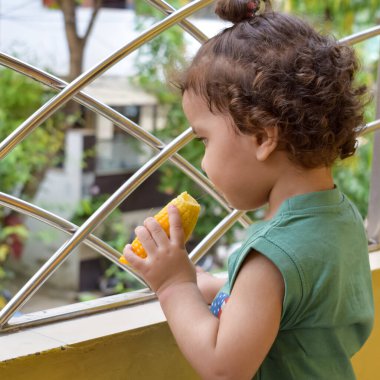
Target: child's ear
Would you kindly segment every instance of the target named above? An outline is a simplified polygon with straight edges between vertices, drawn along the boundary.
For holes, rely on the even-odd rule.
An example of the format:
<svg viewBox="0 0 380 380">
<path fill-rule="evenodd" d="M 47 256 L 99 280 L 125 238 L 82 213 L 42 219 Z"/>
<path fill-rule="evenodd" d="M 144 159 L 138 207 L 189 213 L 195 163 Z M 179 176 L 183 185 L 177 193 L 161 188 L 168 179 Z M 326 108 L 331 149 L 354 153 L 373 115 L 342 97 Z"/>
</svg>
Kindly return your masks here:
<svg viewBox="0 0 380 380">
<path fill-rule="evenodd" d="M 272 127 L 266 127 L 260 136 L 260 138 L 257 138 L 257 144 L 256 157 L 258 161 L 265 161 L 277 147 L 278 143 L 278 129 L 277 125 Z"/>
</svg>

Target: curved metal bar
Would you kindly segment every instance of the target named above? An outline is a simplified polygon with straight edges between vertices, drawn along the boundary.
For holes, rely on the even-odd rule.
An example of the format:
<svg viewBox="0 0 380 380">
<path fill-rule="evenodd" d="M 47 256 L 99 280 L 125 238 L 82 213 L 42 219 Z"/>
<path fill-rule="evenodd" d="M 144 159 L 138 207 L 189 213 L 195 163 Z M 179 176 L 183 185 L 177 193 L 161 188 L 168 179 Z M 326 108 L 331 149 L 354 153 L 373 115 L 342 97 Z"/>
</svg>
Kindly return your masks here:
<svg viewBox="0 0 380 380">
<path fill-rule="evenodd" d="M 61 248 L 51 257 L 7 304 L 0 312 L 0 327 L 4 325 L 14 313 L 16 311 L 27 302 L 30 298 L 59 266 L 78 244 L 82 242 L 114 209 L 135 189 L 150 175 L 156 170 L 173 154 L 189 142 L 193 137 L 193 131 L 189 128 L 170 143 L 159 153 L 144 165 L 127 181 L 95 212 L 89 218 Z"/>
<path fill-rule="evenodd" d="M 197 0 L 190 3 L 154 25 L 134 40 L 86 72 L 82 74 L 61 91 L 59 94 L 46 103 L 23 123 L 0 144 L 0 159 L 4 158 L 12 149 L 36 128 L 68 101 L 81 89 L 91 82 L 115 64 L 139 47 L 181 20 L 212 2 L 212 0 Z"/>
<path fill-rule="evenodd" d="M 180 27 L 181 27 L 188 33 L 195 38 L 198 42 L 203 43 L 208 40 L 208 37 L 200 30 L 190 22 L 188 20 L 184 20 L 178 23 Z M 176 9 L 166 2 L 162 0 L 145 0 L 152 5 L 157 9 L 162 12 L 163 12 L 167 15 L 169 15 L 173 13 Z"/>
<path fill-rule="evenodd" d="M 0 333 L 22 328 L 33 327 L 49 323 L 62 321 L 78 317 L 91 315 L 96 313 L 108 311 L 156 299 L 156 294 L 147 289 L 115 295 L 105 297 L 94 300 L 67 305 L 46 310 L 35 312 L 12 318 L 9 322 L 1 328 Z"/>
<path fill-rule="evenodd" d="M 8 331 L 17 328 L 31 327 L 50 322 L 55 322 L 81 316 L 88 315 L 134 304 L 150 300 L 156 298 L 155 294 L 148 289 L 144 289 L 130 293 L 126 293 L 119 295 L 105 297 L 84 303 L 73 304 L 40 312 L 31 313 L 20 317 L 13 318 L 5 325 L 1 328 L 1 332 Z M 243 212 L 235 210 L 221 221 L 199 244 L 190 254 L 189 256 L 195 264 L 207 252 L 230 227 L 236 222 Z"/>
<path fill-rule="evenodd" d="M 86 107 L 90 110 L 103 116 L 122 129 L 145 143 L 155 149 L 160 150 L 166 145 L 154 136 L 133 122 L 110 107 L 100 102 L 84 92 L 78 92 L 72 99 Z M 57 77 L 33 66 L 16 58 L 0 52 L 0 64 L 41 83 L 55 90 L 60 90 L 68 86 L 68 83 Z"/>
<path fill-rule="evenodd" d="M 376 36 L 380 34 L 380 26 L 376 26 L 363 31 L 362 31 L 350 36 L 343 38 L 339 40 L 341 43 L 345 43 L 351 45 L 358 43 Z M 190 22 L 188 20 L 184 20 L 179 23 L 181 27 L 198 41 L 203 44 L 208 38 L 206 35 Z M 157 9 L 163 12 L 168 15 L 170 15 L 176 9 L 166 2 L 162 0 L 146 0 L 151 4 Z"/>
<path fill-rule="evenodd" d="M 192 260 L 196 262 L 203 256 L 210 247 L 210 245 L 214 244 L 225 232 L 237 219 L 243 216 L 243 212 L 235 210 L 230 214 L 212 231 L 207 235 L 208 243 L 205 242 L 205 238 L 200 244 L 191 254 Z M 46 118 L 38 123 L 41 123 L 55 111 L 59 107 L 64 104 L 65 100 L 69 98 L 74 96 L 79 90 L 92 80 L 94 80 L 96 76 L 98 76 L 108 68 L 104 66 L 100 69 L 104 70 L 95 76 L 91 78 L 90 71 L 86 73 L 79 77 L 69 85 L 57 96 L 51 100 L 52 101 L 46 104 L 48 107 L 51 106 L 46 112 L 47 113 L 51 110 L 51 113 L 45 117 Z M 78 235 L 77 240 L 81 240 L 77 244 L 82 240 L 86 238 L 79 236 L 82 229 L 88 235 L 89 233 L 84 226 L 87 224 L 91 224 L 91 220 L 93 219 L 95 226 L 92 227 L 94 228 L 118 205 L 114 206 L 110 200 L 113 197 L 116 201 L 118 191 L 95 213 L 89 219 L 74 235 L 72 239 L 65 245 L 61 247 L 61 251 L 64 251 L 72 240 L 75 242 L 75 236 Z M 377 28 L 373 28 L 369 31 L 359 33 L 359 34 L 342 39 L 341 42 L 345 42 L 351 44 L 359 42 L 376 35 L 380 34 L 380 27 L 375 27 Z M 380 127 L 380 119 L 367 125 L 365 130 L 364 130 L 363 134 L 368 133 Z M 158 7 L 162 9 L 163 5 L 170 7 L 169 5 L 162 1 L 156 0 L 148 0 L 152 3 L 162 4 Z M 196 28 L 191 24 L 186 21 L 182 22 L 182 26 L 187 27 L 186 24 L 190 24 L 190 28 L 188 32 L 193 35 L 194 31 L 191 30 L 191 27 Z M 78 83 L 80 78 L 86 74 L 88 74 L 89 78 L 86 83 L 84 79 L 82 83 Z M 2 151 L 2 145 L 8 138 L 0 145 L 0 159 L 8 153 L 6 152 L 3 156 Z M 42 108 L 30 117 L 36 116 L 38 119 L 38 112 L 42 113 L 43 106 Z M 110 67 L 117 62 L 108 63 L 106 59 L 103 63 L 107 63 L 109 68 Z M 174 14 L 180 13 L 180 10 L 170 15 L 166 20 L 170 18 Z M 172 12 L 168 8 L 164 11 L 169 14 Z M 167 147 L 157 156 L 153 160 L 161 155 L 168 147 Z M 67 95 L 66 98 L 62 95 L 60 95 L 66 91 Z M 125 125 L 126 121 L 122 120 L 123 130 Z M 74 247 L 67 251 L 67 255 L 71 252 Z M 201 4 L 203 6 L 212 1 L 205 1 L 205 4 Z M 102 63 L 91 70 L 94 70 L 102 65 Z M 23 139 L 21 137 L 15 144 L 16 144 Z M 146 166 L 149 166 L 150 161 L 145 165 L 142 169 Z M 164 29 L 160 30 L 157 34 L 166 29 L 166 26 Z M 162 145 L 156 148 L 161 150 Z M 124 196 L 127 197 L 132 190 Z M 54 267 L 54 271 L 59 264 L 59 263 Z M 62 84 L 56 87 L 62 88 Z M 98 109 L 95 109 L 96 112 L 100 113 Z M 205 37 L 198 36 L 197 39 Z M 115 55 L 123 49 L 113 54 Z M 106 204 L 109 204 L 109 207 L 107 208 Z M 99 210 L 99 215 L 95 216 L 98 212 Z M 185 161 L 187 165 L 191 165 Z M 1 313 L 0 316 L 1 317 L 4 313 Z M 112 56 L 108 58 L 111 60 Z M 70 94 L 70 87 L 72 90 Z M 23 301 L 26 302 L 28 298 Z M 27 136 L 31 131 L 26 134 Z M 145 173 L 141 176 L 144 177 Z M 87 239 L 90 240 L 91 236 Z M 55 104 L 49 104 L 55 102 Z M 34 128 L 39 125 L 35 125 Z M 147 177 L 150 174 L 146 174 Z M 123 187 L 128 184 L 126 184 L 121 187 Z M 58 250 L 56 254 L 60 252 Z M 1 324 L 1 318 L 0 320 L 0 326 Z M 189 139 L 186 143 L 191 140 Z M 136 137 L 138 135 L 133 135 Z M 156 168 L 152 170 L 153 172 Z M 154 37 L 149 38 L 148 40 Z M 28 119 L 24 124 L 29 120 Z M 132 134 L 134 133 L 128 132 Z M 180 9 L 183 10 L 184 8 Z M 128 53 L 124 54 L 127 55 Z M 178 157 L 182 158 L 181 156 Z M 30 296 L 34 293 L 33 292 Z M 74 85 L 77 84 L 77 86 Z M 138 186 L 138 184 L 135 185 Z"/>
<path fill-rule="evenodd" d="M 231 213 L 218 224 L 207 236 L 208 239 L 203 239 L 194 249 L 191 253 L 190 257 L 193 263 L 197 263 L 207 252 L 223 235 L 244 213 L 244 211 L 235 210 Z"/>
<path fill-rule="evenodd" d="M 101 115 L 126 132 L 137 138 L 149 146 L 157 150 L 161 150 L 164 145 L 162 141 L 110 107 L 100 102 L 83 92 L 78 92 L 73 99 L 89 109 Z M 14 70 L 54 89 L 60 89 L 68 85 L 64 81 L 35 67 L 8 55 L 0 52 L 0 64 Z M 204 190 L 221 204 L 227 212 L 231 212 L 232 210 L 222 196 L 215 190 L 211 181 L 181 156 L 177 152 L 169 159 Z M 247 215 L 243 215 L 239 221 L 242 226 L 247 227 L 253 222 Z"/>
<path fill-rule="evenodd" d="M 31 217 L 66 233 L 72 235 L 78 230 L 78 226 L 52 213 L 32 204 L 7 194 L 0 192 L 0 204 L 24 215 L 27 215 Z M 126 270 L 142 284 L 148 286 L 145 282 L 132 268 L 126 267 L 119 262 L 120 252 L 119 252 L 94 235 L 90 234 L 83 242 L 87 246 L 101 254 L 122 269 Z"/>
<path fill-rule="evenodd" d="M 353 45 L 376 36 L 380 34 L 380 25 L 360 32 L 350 36 L 340 39 L 339 42 L 344 43 L 349 45 Z"/>
<path fill-rule="evenodd" d="M 380 119 L 376 120 L 367 124 L 363 130 L 361 134 L 361 135 L 365 135 L 369 133 L 373 132 L 379 129 L 380 129 Z"/>
<path fill-rule="evenodd" d="M 380 26 L 376 26 L 343 38 L 339 40 L 339 42 L 351 45 L 353 45 L 376 36 L 380 34 Z M 198 41 L 203 44 L 208 38 L 206 35 L 190 22 L 188 20 L 184 20 L 179 23 L 181 27 Z M 167 15 L 170 15 L 176 9 L 169 4 L 163 0 L 146 0 L 157 9 L 163 12 Z"/>
</svg>

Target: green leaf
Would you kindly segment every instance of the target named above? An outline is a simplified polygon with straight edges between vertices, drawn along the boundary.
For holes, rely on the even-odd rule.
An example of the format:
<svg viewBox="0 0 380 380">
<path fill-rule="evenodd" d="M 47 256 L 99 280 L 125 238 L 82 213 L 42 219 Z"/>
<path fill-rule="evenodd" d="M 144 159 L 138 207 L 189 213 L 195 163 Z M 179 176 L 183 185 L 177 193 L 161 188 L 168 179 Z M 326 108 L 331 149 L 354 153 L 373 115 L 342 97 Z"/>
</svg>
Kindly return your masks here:
<svg viewBox="0 0 380 380">
<path fill-rule="evenodd" d="M 9 253 L 9 247 L 5 244 L 0 244 L 0 263 L 4 262 L 6 259 Z"/>
</svg>

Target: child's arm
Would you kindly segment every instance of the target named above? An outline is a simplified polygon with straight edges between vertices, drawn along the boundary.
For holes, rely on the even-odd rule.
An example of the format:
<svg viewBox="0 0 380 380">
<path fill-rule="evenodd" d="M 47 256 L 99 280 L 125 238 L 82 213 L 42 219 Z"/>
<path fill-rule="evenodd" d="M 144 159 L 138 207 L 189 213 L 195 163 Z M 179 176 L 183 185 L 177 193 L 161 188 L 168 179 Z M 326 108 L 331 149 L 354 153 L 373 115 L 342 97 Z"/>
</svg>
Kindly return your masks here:
<svg viewBox="0 0 380 380">
<path fill-rule="evenodd" d="M 207 304 L 211 304 L 213 300 L 218 292 L 226 282 L 226 278 L 222 278 L 216 277 L 205 271 L 201 267 L 197 266 L 196 268 L 197 280 L 197 284 L 200 291 L 203 297 Z"/>
<path fill-rule="evenodd" d="M 135 231 L 149 255 L 145 260 L 134 255 L 127 246 L 124 252 L 126 259 L 145 279 L 156 292 L 171 329 L 181 350 L 197 372 L 205 379 L 250 379 L 255 374 L 268 352 L 278 332 L 280 321 L 284 291 L 283 279 L 277 268 L 266 257 L 254 252 L 248 256 L 237 278 L 230 298 L 223 311 L 220 320 L 212 315 L 196 283 L 196 274 L 184 248 L 183 232 L 178 212 L 170 208 L 169 213 L 171 239 L 169 240 L 157 222 L 152 218 L 147 219 L 144 227 L 140 227 Z"/>
</svg>

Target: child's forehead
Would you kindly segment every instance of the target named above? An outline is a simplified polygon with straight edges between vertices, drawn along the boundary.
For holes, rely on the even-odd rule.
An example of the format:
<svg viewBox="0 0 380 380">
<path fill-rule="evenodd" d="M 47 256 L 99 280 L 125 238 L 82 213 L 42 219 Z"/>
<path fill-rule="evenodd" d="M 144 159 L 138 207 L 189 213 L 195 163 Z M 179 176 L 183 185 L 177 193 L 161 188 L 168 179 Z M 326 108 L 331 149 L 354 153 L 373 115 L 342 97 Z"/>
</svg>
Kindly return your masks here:
<svg viewBox="0 0 380 380">
<path fill-rule="evenodd" d="M 206 101 L 198 94 L 195 91 L 191 90 L 186 90 L 183 95 L 183 103 L 184 105 L 192 107 L 190 106 L 203 107 L 207 107 Z"/>
<path fill-rule="evenodd" d="M 211 113 L 206 102 L 203 98 L 192 91 L 185 91 L 183 95 L 182 103 L 184 112 L 188 118 L 193 119 L 197 119 L 204 116 L 206 114 Z"/>
</svg>

